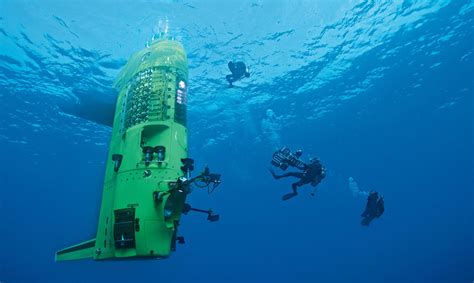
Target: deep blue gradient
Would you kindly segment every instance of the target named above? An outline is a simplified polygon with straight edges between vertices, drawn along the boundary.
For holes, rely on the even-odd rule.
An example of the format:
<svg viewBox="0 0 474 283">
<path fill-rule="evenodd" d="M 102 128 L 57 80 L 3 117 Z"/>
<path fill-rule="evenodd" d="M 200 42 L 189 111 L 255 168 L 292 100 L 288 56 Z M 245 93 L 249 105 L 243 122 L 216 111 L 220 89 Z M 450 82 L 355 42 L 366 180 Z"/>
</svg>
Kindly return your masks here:
<svg viewBox="0 0 474 283">
<path fill-rule="evenodd" d="M 414 282 L 472 282 L 474 278 L 474 89 L 474 1 L 410 1 L 397 4 L 377 1 L 284 1 L 165 1 L 79 3 L 59 1 L 36 2 L 0 1 L 0 105 L 0 213 L 0 282 Z M 196 188 L 188 199 L 195 207 L 212 208 L 222 216 L 218 223 L 209 223 L 199 215 L 183 215 L 180 231 L 187 241 L 167 260 L 102 262 L 86 261 L 54 263 L 54 251 L 95 236 L 110 129 L 62 112 L 64 105 L 74 106 L 80 97 L 99 97 L 104 101 L 114 101 L 112 86 L 115 75 L 133 52 L 138 51 L 167 18 L 173 34 L 184 44 L 190 60 L 189 153 L 201 168 L 206 164 L 223 175 L 223 184 L 210 196 Z M 305 151 L 303 157 L 319 156 L 329 173 L 312 198 L 311 187 L 303 187 L 296 198 L 284 202 L 279 198 L 290 190 L 291 180 L 273 180 L 267 170 L 274 148 L 285 145 Z M 385 196 L 386 213 L 366 228 L 359 225 L 366 198 L 352 195 L 347 183 L 352 176 L 362 190 L 376 190 Z M 228 90 L 225 81 L 227 60 L 243 59 L 251 66 L 252 76 Z"/>
</svg>

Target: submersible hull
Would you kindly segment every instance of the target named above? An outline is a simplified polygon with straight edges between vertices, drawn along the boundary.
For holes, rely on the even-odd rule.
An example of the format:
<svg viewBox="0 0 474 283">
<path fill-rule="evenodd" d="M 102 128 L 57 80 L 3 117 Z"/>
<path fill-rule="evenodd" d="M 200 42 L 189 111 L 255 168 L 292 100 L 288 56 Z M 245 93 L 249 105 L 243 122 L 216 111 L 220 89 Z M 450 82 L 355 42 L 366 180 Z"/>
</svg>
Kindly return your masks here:
<svg viewBox="0 0 474 283">
<path fill-rule="evenodd" d="M 169 40 L 160 40 L 133 55 L 118 76 L 115 85 L 118 95 L 110 145 L 107 159 L 101 206 L 96 238 L 56 252 L 56 261 L 90 258 L 101 260 L 123 258 L 153 258 L 169 256 L 175 245 L 178 225 L 187 194 L 177 186 L 177 179 L 184 175 L 183 162 L 187 157 L 187 148 L 186 108 L 187 98 L 188 64 L 185 52 L 180 42 Z"/>
</svg>

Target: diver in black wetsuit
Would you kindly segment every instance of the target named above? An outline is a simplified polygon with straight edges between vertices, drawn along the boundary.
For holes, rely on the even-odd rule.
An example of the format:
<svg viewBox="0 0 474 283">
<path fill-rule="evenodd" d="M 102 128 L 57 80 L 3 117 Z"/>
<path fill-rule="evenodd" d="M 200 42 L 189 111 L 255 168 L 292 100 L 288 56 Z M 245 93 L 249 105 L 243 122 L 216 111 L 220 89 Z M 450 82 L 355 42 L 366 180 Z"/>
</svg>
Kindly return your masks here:
<svg viewBox="0 0 474 283">
<path fill-rule="evenodd" d="M 381 216 L 384 212 L 384 200 L 383 196 L 379 196 L 377 192 L 371 191 L 368 197 L 366 207 L 364 211 L 361 215 L 362 219 L 361 224 L 364 226 L 368 226 L 371 222 L 372 220 Z"/>
<path fill-rule="evenodd" d="M 233 63 L 235 62 L 230 61 L 228 64 L 229 70 L 233 73 L 228 75 L 227 74 L 226 79 L 229 83 L 229 87 L 233 87 L 232 83 L 241 79 L 245 77 L 250 77 L 250 73 L 249 73 L 248 69 L 244 63 L 240 61 Z"/>
<path fill-rule="evenodd" d="M 295 177 L 300 179 L 300 180 L 292 184 L 292 188 L 293 192 L 286 194 L 282 197 L 282 200 L 287 200 L 297 195 L 297 188 L 310 183 L 314 188 L 320 183 L 325 176 L 325 170 L 318 159 L 315 158 L 310 160 L 309 164 L 304 164 L 303 172 L 291 172 L 280 175 L 275 174 L 275 173 L 270 167 L 270 172 L 275 179 L 278 179 L 288 177 Z M 297 151 L 295 155 L 301 156 L 301 151 Z"/>
</svg>

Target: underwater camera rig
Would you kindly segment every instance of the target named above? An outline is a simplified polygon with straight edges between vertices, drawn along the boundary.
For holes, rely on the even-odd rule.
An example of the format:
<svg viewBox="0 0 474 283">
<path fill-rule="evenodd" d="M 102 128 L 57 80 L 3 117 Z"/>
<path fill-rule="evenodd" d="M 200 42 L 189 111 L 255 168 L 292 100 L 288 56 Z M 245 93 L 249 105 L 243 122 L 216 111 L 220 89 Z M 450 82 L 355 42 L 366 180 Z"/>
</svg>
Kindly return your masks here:
<svg viewBox="0 0 474 283">
<path fill-rule="evenodd" d="M 296 154 L 292 153 L 290 149 L 286 147 L 282 147 L 282 148 L 275 152 L 273 155 L 271 162 L 272 165 L 279 168 L 283 170 L 285 170 L 290 166 L 297 168 L 301 170 L 304 170 L 306 166 L 307 165 L 298 158 L 301 154 L 302 153 Z"/>
</svg>

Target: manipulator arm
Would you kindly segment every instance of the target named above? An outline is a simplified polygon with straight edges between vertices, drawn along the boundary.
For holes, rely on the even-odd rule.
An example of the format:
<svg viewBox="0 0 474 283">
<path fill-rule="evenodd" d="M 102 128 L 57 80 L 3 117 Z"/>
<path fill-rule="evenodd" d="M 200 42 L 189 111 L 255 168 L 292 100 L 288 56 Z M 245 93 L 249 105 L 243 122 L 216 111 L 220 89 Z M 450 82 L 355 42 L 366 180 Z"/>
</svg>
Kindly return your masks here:
<svg viewBox="0 0 474 283">
<path fill-rule="evenodd" d="M 185 158 L 181 160 L 183 164 L 181 168 L 184 173 L 186 174 L 186 178 L 181 178 L 177 181 L 182 185 L 187 186 L 193 184 L 200 188 L 208 188 L 208 193 L 212 193 L 217 187 L 221 182 L 221 174 L 211 173 L 208 166 L 206 166 L 203 172 L 196 177 L 190 178 L 190 171 L 194 170 L 194 161 L 189 158 Z"/>
<path fill-rule="evenodd" d="M 207 220 L 211 222 L 215 222 L 219 220 L 220 216 L 218 214 L 214 214 L 212 209 L 206 210 L 194 208 L 190 205 L 186 203 L 185 202 L 183 209 L 183 213 L 186 215 L 188 212 L 193 211 L 207 214 Z"/>
</svg>

